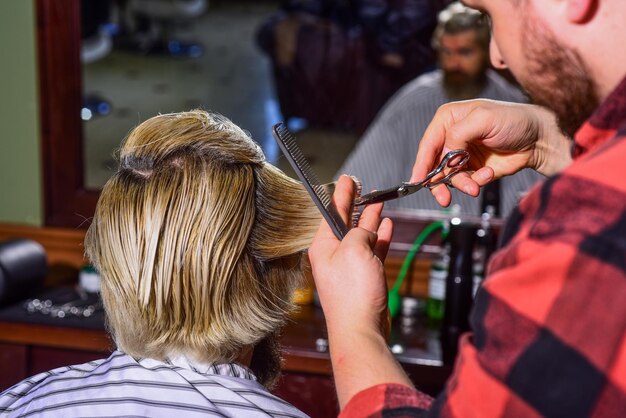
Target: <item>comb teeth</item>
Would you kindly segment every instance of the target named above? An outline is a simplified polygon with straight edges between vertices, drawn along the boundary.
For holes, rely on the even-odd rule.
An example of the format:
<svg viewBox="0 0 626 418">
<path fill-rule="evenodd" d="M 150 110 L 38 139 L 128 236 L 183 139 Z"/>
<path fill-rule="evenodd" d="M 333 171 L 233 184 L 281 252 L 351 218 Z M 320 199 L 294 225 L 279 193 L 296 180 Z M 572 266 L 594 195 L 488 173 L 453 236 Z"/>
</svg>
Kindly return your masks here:
<svg viewBox="0 0 626 418">
<path fill-rule="evenodd" d="M 324 206 L 328 207 L 331 202 L 331 198 L 324 187 L 321 185 L 319 180 L 296 142 L 295 136 L 287 129 L 285 125 L 281 123 L 276 128 L 276 132 L 280 139 L 283 143 L 302 173 L 316 193 Z"/>
<path fill-rule="evenodd" d="M 360 208 L 353 204 L 353 206 L 351 217 L 352 227 L 354 228 L 358 227 L 358 223 L 360 219 L 361 213 Z M 362 183 L 358 178 L 354 176 L 350 176 L 354 182 L 356 190 L 355 191 L 355 200 L 361 197 L 362 191 Z"/>
<path fill-rule="evenodd" d="M 338 239 L 342 239 L 348 231 L 348 227 L 343 220 L 332 203 L 330 195 L 317 177 L 295 141 L 295 137 L 286 127 L 282 122 L 273 126 L 273 134 L 285 156 L 298 175 L 303 185 Z"/>
</svg>

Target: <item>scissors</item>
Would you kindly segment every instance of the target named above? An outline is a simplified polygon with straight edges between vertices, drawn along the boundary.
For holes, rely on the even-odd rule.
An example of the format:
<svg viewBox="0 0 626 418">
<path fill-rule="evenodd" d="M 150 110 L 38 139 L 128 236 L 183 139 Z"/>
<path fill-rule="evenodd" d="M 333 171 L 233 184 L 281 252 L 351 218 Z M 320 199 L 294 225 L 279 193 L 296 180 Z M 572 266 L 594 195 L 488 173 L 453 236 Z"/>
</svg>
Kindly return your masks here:
<svg viewBox="0 0 626 418">
<path fill-rule="evenodd" d="M 355 199 L 355 205 L 359 206 L 377 203 L 404 197 L 414 193 L 424 188 L 430 189 L 441 184 L 445 184 L 451 187 L 450 179 L 459 172 L 460 172 L 469 160 L 469 153 L 464 150 L 461 149 L 448 152 L 437 167 L 427 174 L 425 179 L 417 183 L 404 182 L 397 186 L 379 191 L 374 191 Z M 434 180 L 434 177 L 443 173 L 443 177 Z"/>
</svg>

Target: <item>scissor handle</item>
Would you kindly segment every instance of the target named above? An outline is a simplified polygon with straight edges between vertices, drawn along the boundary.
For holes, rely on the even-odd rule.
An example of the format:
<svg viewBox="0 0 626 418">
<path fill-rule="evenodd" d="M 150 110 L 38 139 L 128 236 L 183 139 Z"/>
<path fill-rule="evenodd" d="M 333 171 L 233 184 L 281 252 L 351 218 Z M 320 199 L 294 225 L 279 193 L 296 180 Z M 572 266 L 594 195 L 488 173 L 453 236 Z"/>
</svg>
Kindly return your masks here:
<svg viewBox="0 0 626 418">
<path fill-rule="evenodd" d="M 357 206 L 382 202 L 403 197 L 416 192 L 424 187 L 431 188 L 446 182 L 451 186 L 448 182 L 450 178 L 459 172 L 468 161 L 470 157 L 467 151 L 459 149 L 448 152 L 436 168 L 429 173 L 423 181 L 412 183 L 404 182 L 398 186 L 387 189 L 372 192 L 355 199 L 355 204 Z M 451 171 L 438 180 L 432 181 L 432 178 L 444 171 L 448 167 Z"/>
<path fill-rule="evenodd" d="M 448 152 L 437 167 L 429 173 L 424 181 L 424 187 L 431 188 L 441 184 L 448 183 L 450 179 L 460 171 L 468 163 L 470 156 L 466 150 L 459 149 Z M 440 179 L 433 181 L 430 180 L 438 174 L 444 171 L 447 168 L 452 169 Z"/>
<path fill-rule="evenodd" d="M 470 156 L 466 150 L 459 149 L 448 152 L 441 161 L 437 167 L 427 174 L 424 180 L 416 183 L 404 183 L 402 196 L 411 194 L 425 187 L 429 189 L 444 183 L 450 185 L 449 180 L 460 171 L 466 165 L 469 160 Z M 432 181 L 432 178 L 443 172 L 447 168 L 452 169 L 439 180 Z"/>
<path fill-rule="evenodd" d="M 454 150 L 447 153 L 436 168 L 427 174 L 426 178 L 421 182 L 425 183 L 431 180 L 435 176 L 442 172 L 446 167 L 454 169 L 456 170 L 453 172 L 457 172 L 469 161 L 469 154 L 466 150 L 458 149 L 459 150 Z"/>
</svg>

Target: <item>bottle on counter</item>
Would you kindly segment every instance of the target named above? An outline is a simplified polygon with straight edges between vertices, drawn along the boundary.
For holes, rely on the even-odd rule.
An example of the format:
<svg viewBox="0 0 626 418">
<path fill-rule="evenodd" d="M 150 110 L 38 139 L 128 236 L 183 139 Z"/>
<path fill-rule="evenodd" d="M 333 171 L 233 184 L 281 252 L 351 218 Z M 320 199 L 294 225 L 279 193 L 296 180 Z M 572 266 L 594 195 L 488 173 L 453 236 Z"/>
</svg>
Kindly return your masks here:
<svg viewBox="0 0 626 418">
<path fill-rule="evenodd" d="M 92 264 L 85 264 L 79 272 L 79 287 L 86 292 L 91 293 L 99 293 L 101 289 L 101 276 Z"/>
<path fill-rule="evenodd" d="M 495 250 L 497 246 L 497 238 L 491 224 L 491 220 L 495 217 L 500 217 L 502 212 L 501 207 L 501 180 L 496 180 L 482 187 L 480 195 L 481 201 L 480 207 L 481 213 L 481 226 L 477 231 L 478 236 L 474 256 L 475 261 L 474 266 L 474 287 L 473 291 L 474 297 L 487 272 L 487 265 L 492 254 Z"/>
<path fill-rule="evenodd" d="M 441 246 L 441 251 L 437 258 L 432 263 L 429 274 L 428 295 L 426 306 L 426 314 L 429 319 L 434 322 L 438 322 L 443 319 L 445 298 L 446 280 L 448 273 L 448 268 L 450 256 L 450 245 L 445 239 Z"/>
<path fill-rule="evenodd" d="M 450 260 L 450 249 L 449 240 L 447 239 L 450 228 L 450 221 L 446 220 L 443 224 L 441 250 L 437 257 L 432 263 L 429 273 L 428 296 L 426 303 L 426 315 L 432 324 L 438 326 L 443 318 L 444 312 L 446 279 L 448 274 L 448 267 Z M 450 209 L 446 211 L 452 218 L 460 213 L 461 209 L 459 205 L 453 205 Z"/>
<path fill-rule="evenodd" d="M 474 271 L 473 296 L 475 296 L 486 274 L 489 261 L 492 254 L 495 250 L 497 246 L 497 238 L 492 226 L 491 221 L 496 213 L 492 206 L 488 206 L 481 217 L 481 226 L 478 228 L 477 233 L 476 243 L 474 251 Z"/>
<path fill-rule="evenodd" d="M 444 364 L 452 364 L 457 354 L 459 336 L 470 329 L 469 322 L 469 316 L 473 301 L 472 293 L 474 278 L 473 268 L 474 264 L 473 253 L 477 230 L 476 226 L 461 223 L 451 225 L 448 240 L 450 244 L 450 259 L 446 284 L 444 313 L 441 331 L 441 345 Z"/>
</svg>

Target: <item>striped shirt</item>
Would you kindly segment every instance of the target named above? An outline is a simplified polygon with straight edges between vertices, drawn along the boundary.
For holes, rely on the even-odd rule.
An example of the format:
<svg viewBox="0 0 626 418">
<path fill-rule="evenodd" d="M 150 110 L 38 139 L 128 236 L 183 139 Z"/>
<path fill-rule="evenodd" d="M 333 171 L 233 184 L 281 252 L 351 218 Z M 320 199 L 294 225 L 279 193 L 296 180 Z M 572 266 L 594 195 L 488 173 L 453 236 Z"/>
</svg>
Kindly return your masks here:
<svg viewBox="0 0 626 418">
<path fill-rule="evenodd" d="M 136 359 L 116 350 L 109 358 L 73 366 L 63 367 L 36 375 L 17 384 L 0 394 L 0 416 L 21 417 L 38 416 L 65 417 L 145 416 L 154 417 L 271 417 L 298 418 L 307 416 L 288 403 L 270 394 L 257 380 L 250 370 L 236 363 L 201 365 L 192 363 L 181 357 L 162 362 L 150 359 Z"/>
<path fill-rule="evenodd" d="M 377 189 L 384 189 L 398 184 L 409 179 L 419 145 L 420 139 L 440 106 L 450 101 L 443 86 L 443 71 L 437 70 L 419 77 L 409 83 L 393 96 L 381 111 L 342 166 L 338 173 L 356 176 L 362 183 L 364 193 Z M 522 195 L 537 181 L 544 177 L 528 169 L 501 180 L 501 208 L 503 217 L 508 215 Z M 487 84 L 476 98 L 481 98 L 514 102 L 524 102 L 525 98 L 518 90 L 493 71 L 487 70 Z M 407 209 L 442 210 L 430 193 L 424 191 L 384 203 L 387 209 Z M 464 194 L 456 190 L 452 190 L 452 204 L 459 205 L 461 214 L 480 215 L 480 200 Z"/>
</svg>

